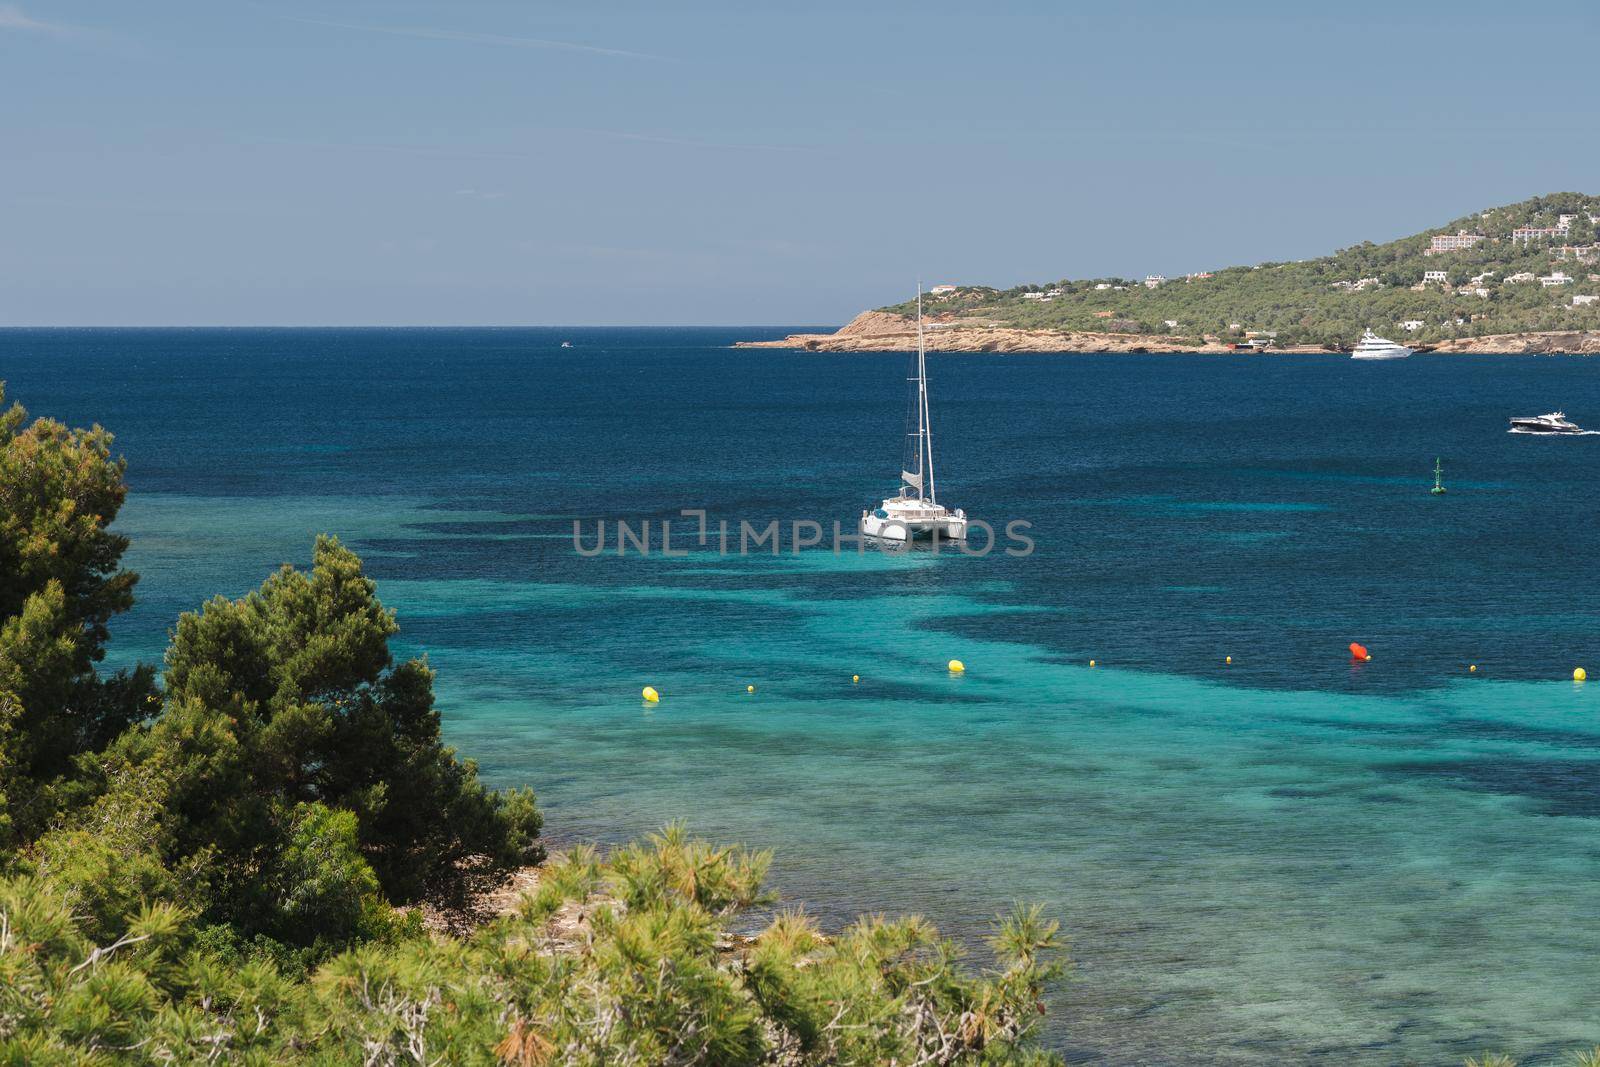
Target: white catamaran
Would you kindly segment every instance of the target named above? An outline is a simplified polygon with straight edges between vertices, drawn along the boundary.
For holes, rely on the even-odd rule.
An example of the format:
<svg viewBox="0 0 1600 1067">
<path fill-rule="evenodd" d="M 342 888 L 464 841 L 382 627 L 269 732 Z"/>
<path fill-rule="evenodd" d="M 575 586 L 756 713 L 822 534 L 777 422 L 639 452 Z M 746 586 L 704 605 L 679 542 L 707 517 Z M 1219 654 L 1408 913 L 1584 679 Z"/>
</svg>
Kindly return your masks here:
<svg viewBox="0 0 1600 1067">
<path fill-rule="evenodd" d="M 949 510 L 937 502 L 930 429 L 922 310 L 922 292 L 918 286 L 917 346 L 915 376 L 907 378 L 912 388 L 910 402 L 915 409 L 916 429 L 911 431 L 911 418 L 907 419 L 906 461 L 902 466 L 900 490 L 895 497 L 884 499 L 877 509 L 863 509 L 858 527 L 864 537 L 882 541 L 901 542 L 937 539 L 947 541 L 965 540 L 968 521 L 963 510 Z"/>
</svg>

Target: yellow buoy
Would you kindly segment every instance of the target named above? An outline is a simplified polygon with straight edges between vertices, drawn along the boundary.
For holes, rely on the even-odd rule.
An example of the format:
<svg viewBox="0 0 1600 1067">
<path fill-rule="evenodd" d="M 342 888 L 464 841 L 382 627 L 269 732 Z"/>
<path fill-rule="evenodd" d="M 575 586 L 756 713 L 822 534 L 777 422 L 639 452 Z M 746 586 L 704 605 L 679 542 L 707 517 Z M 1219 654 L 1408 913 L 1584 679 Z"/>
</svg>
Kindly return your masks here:
<svg viewBox="0 0 1600 1067">
<path fill-rule="evenodd" d="M 1231 655 L 1225 657 L 1225 663 L 1231 665 L 1232 661 Z"/>
<path fill-rule="evenodd" d="M 861 677 L 857 674 L 852 675 L 852 683 L 858 683 Z"/>
<path fill-rule="evenodd" d="M 646 702 L 654 703 L 659 701 L 659 695 L 655 687 L 647 686 L 642 689 L 642 697 Z"/>
<path fill-rule="evenodd" d="M 755 693 L 755 687 L 752 683 L 751 685 L 747 685 L 747 693 Z"/>
<path fill-rule="evenodd" d="M 1585 668 L 1579 667 L 1574 669 L 1573 674 L 1573 680 L 1579 682 L 1586 681 L 1587 676 Z"/>
<path fill-rule="evenodd" d="M 1475 664 L 1469 666 L 1469 673 L 1476 673 L 1478 668 Z"/>
<path fill-rule="evenodd" d="M 948 670 L 952 673 L 963 673 L 965 669 L 963 662 L 958 659 L 951 659 L 948 664 Z"/>
<path fill-rule="evenodd" d="M 1089 662 L 1089 666 L 1092 668 L 1096 667 L 1096 661 L 1092 659 Z"/>
</svg>

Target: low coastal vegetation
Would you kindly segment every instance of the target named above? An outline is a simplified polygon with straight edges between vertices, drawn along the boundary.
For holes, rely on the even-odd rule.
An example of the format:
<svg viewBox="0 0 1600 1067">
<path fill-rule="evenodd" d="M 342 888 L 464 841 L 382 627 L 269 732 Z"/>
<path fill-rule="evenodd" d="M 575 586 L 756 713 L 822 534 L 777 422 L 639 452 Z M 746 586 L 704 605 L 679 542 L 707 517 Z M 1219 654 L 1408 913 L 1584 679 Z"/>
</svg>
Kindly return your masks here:
<svg viewBox="0 0 1600 1067">
<path fill-rule="evenodd" d="M 160 679 L 152 667 L 102 672 L 111 619 L 131 606 L 137 577 L 120 566 L 127 540 L 109 530 L 127 493 L 109 433 L 29 418 L 0 392 L 0 1065 L 229 1063 L 410 1064 L 1041 1064 L 1059 1061 L 1034 1045 L 1047 987 L 1061 971 L 1056 925 L 1029 907 L 997 919 L 987 966 L 966 966 L 958 948 L 921 919 L 864 918 L 832 937 L 799 911 L 774 911 L 764 884 L 769 855 L 695 840 L 679 826 L 605 856 L 586 846 L 546 861 L 532 792 L 485 788 L 473 764 L 442 744 L 431 671 L 424 661 L 393 662 L 388 643 L 399 628 L 354 554 L 331 537 L 317 540 L 309 573 L 286 566 L 241 600 L 215 599 L 177 620 Z M 458 915 L 513 872 L 541 863 L 531 888 L 488 919 L 441 929 L 423 916 Z"/>
<path fill-rule="evenodd" d="M 982 286 L 938 286 L 924 305 L 929 316 L 950 324 L 988 323 L 1021 329 L 1118 333 L 1179 341 L 1195 347 L 1258 338 L 1279 346 L 1350 347 L 1367 328 L 1423 344 L 1494 335 L 1600 330 L 1600 248 L 1596 234 L 1600 197 L 1579 193 L 1556 193 L 1469 215 L 1421 233 L 1380 244 L 1365 242 L 1318 259 L 1225 268 L 1176 277 L 1066 279 L 1001 289 Z M 915 301 L 881 309 L 901 315 L 915 314 Z"/>
</svg>

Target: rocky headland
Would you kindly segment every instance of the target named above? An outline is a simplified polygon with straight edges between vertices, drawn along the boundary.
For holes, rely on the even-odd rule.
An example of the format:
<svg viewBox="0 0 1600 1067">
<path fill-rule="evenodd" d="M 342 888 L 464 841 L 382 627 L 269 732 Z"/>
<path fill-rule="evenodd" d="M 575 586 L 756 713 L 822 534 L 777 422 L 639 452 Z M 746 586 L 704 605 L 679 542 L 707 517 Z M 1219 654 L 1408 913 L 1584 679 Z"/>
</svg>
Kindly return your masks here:
<svg viewBox="0 0 1600 1067">
<path fill-rule="evenodd" d="M 1027 329 L 987 320 L 936 314 L 925 319 L 924 333 L 928 350 L 948 352 L 1135 353 L 1227 354 L 1233 350 L 1224 341 L 1209 338 L 1200 345 L 1192 338 L 1133 333 Z M 890 352 L 916 348 L 916 320 L 886 311 L 864 311 L 835 333 L 793 334 L 779 340 L 738 342 L 735 347 L 794 349 L 822 352 Z M 1600 354 L 1600 331 L 1581 330 L 1501 334 L 1450 340 L 1418 347 L 1419 351 L 1474 354 Z M 1262 354 L 1327 354 L 1337 350 L 1313 345 L 1270 346 Z"/>
</svg>

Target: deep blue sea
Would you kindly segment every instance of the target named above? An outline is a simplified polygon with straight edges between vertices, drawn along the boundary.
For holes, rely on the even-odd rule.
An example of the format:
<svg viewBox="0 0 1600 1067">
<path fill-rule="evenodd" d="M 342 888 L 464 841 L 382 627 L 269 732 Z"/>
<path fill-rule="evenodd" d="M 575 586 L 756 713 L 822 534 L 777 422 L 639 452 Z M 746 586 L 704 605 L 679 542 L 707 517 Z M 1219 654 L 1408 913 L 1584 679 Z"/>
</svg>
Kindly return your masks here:
<svg viewBox="0 0 1600 1067">
<path fill-rule="evenodd" d="M 537 788 L 553 840 L 621 840 L 683 817 L 697 832 L 777 849 L 776 886 L 832 923 L 858 910 L 919 911 L 965 939 L 1014 899 L 1044 902 L 1070 931 L 1076 970 L 1056 999 L 1050 1040 L 1075 1060 L 1101 1064 L 1445 1064 L 1490 1047 L 1544 1063 L 1600 1034 L 1600 436 L 1542 439 L 1506 434 L 1506 418 L 1558 409 L 1600 428 L 1600 361 L 1555 357 L 1427 357 L 1367 366 L 1340 357 L 930 355 L 929 370 L 941 500 L 995 524 L 1029 521 L 1033 555 L 728 554 L 689 543 L 680 509 L 704 508 L 712 520 L 854 522 L 864 503 L 895 489 L 903 428 L 905 357 L 730 350 L 729 343 L 786 329 L 458 329 L 454 330 L 0 330 L 0 380 L 35 413 L 114 430 L 133 492 L 117 526 L 130 536 L 141 601 L 116 627 L 116 661 L 158 658 L 174 618 L 213 593 L 243 594 L 283 561 L 307 562 L 316 532 L 334 532 L 358 550 L 402 624 L 401 652 L 429 654 L 449 736 L 496 783 Z M 684 556 L 615 554 L 614 523 L 673 520 Z M 574 520 L 590 545 L 604 519 L 611 551 L 591 559 L 573 551 Z M 1436 456 L 1450 492 L 1429 494 Z M 1373 660 L 1353 665 L 1349 642 L 1366 643 Z"/>
</svg>

